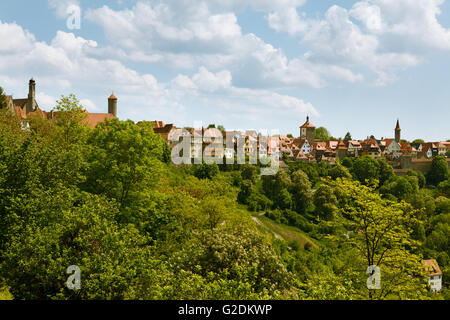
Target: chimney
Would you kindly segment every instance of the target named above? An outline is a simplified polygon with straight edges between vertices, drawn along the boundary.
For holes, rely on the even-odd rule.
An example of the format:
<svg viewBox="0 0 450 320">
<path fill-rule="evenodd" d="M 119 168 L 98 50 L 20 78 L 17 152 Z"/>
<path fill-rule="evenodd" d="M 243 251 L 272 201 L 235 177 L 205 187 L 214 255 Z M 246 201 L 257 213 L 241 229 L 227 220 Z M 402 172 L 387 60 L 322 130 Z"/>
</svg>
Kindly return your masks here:
<svg viewBox="0 0 450 320">
<path fill-rule="evenodd" d="M 117 117 L 117 105 L 118 99 L 114 96 L 116 95 L 112 94 L 111 95 L 108 99 L 108 113 L 114 115 L 114 117 Z"/>
<path fill-rule="evenodd" d="M 28 100 L 26 106 L 26 114 L 35 111 L 36 107 L 35 102 L 35 80 L 33 79 L 32 78 L 29 82 L 29 87 Z"/>
</svg>

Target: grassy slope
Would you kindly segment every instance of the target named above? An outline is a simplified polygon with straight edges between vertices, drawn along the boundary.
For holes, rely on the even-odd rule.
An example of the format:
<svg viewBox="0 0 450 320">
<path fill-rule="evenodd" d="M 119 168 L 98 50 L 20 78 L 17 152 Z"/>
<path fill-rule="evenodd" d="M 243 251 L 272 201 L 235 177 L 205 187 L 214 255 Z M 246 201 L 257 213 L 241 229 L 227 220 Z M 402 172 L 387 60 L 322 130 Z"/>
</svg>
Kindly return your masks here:
<svg viewBox="0 0 450 320">
<path fill-rule="evenodd" d="M 289 243 L 294 241 L 298 244 L 300 248 L 304 247 L 305 243 L 310 242 L 314 248 L 318 249 L 318 245 L 316 241 L 312 239 L 302 231 L 298 228 L 277 223 L 274 221 L 264 216 L 258 216 L 257 219 L 263 224 L 258 226 L 264 231 L 268 232 L 274 235 L 276 234 L 282 237 L 285 241 Z"/>
</svg>

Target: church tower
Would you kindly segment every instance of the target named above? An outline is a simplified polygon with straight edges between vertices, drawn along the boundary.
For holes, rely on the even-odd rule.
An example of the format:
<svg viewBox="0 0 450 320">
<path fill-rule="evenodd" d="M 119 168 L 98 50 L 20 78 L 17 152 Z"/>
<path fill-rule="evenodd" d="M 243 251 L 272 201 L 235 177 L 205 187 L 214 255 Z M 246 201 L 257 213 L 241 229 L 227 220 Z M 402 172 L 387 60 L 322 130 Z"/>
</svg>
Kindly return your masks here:
<svg viewBox="0 0 450 320">
<path fill-rule="evenodd" d="M 36 86 L 35 80 L 33 79 L 32 78 L 29 82 L 29 87 L 28 100 L 26 104 L 26 108 L 25 113 L 27 114 L 36 110 L 35 94 L 36 90 L 35 88 Z"/>
<path fill-rule="evenodd" d="M 315 126 L 310 123 L 309 120 L 309 116 L 307 116 L 306 122 L 300 128 L 300 138 L 302 139 L 306 139 L 310 143 L 314 142 L 315 138 Z"/>
<path fill-rule="evenodd" d="M 395 130 L 395 141 L 398 143 L 400 143 L 401 137 L 401 131 L 399 123 L 399 120 L 397 120 L 397 122 Z"/>
</svg>

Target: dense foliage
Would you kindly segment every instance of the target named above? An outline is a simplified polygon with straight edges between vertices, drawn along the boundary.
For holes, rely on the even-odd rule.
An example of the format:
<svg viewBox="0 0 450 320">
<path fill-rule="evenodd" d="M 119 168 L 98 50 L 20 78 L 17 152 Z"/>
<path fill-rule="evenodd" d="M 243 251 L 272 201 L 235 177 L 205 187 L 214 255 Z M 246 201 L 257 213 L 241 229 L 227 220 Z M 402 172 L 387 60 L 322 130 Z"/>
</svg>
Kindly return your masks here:
<svg viewBox="0 0 450 320">
<path fill-rule="evenodd" d="M 131 121 L 109 120 L 92 129 L 84 125 L 85 113 L 74 95 L 58 100 L 55 121 L 30 117 L 30 130 L 22 130 L 15 118 L 2 108 L 0 114 L 0 299 L 374 299 L 448 298 L 447 291 L 432 296 L 426 288 L 426 281 L 420 259 L 436 257 L 444 273 L 444 285 L 448 288 L 450 219 L 449 179 L 438 158 L 428 176 L 412 171 L 401 177 L 395 176 L 391 167 L 384 161 L 369 158 L 347 159 L 333 167 L 324 163 L 288 162 L 288 170 L 280 169 L 276 175 L 260 177 L 260 165 L 226 165 L 206 164 L 178 167 L 170 164 L 167 144 L 153 132 L 150 123 L 135 124 Z M 382 290 L 368 290 L 366 268 L 377 264 L 382 270 Z M 66 268 L 75 264 L 81 268 L 81 290 L 68 290 Z M 303 235 L 303 243 L 288 238 L 293 233 Z M 267 230 L 268 225 L 277 227 L 280 234 Z M 437 188 L 427 189 L 428 184 L 434 184 Z"/>
</svg>

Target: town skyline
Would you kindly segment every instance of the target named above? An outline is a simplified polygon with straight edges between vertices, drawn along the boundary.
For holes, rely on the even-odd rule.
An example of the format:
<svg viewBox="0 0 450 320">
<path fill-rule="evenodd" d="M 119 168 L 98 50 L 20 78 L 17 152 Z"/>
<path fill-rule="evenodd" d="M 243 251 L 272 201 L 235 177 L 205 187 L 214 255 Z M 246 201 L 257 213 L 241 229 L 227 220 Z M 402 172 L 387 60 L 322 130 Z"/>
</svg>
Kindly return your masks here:
<svg viewBox="0 0 450 320">
<path fill-rule="evenodd" d="M 188 1 L 111 1 L 106 5 L 100 1 L 40 1 L 8 1 L 0 3 L 0 31 L 6 49 L 0 51 L 0 84 L 8 94 L 18 97 L 26 95 L 24 84 L 33 76 L 40 86 L 36 100 L 45 109 L 51 109 L 60 95 L 74 93 L 90 112 L 102 112 L 105 98 L 113 92 L 122 100 L 118 118 L 136 121 L 153 119 L 188 127 L 197 121 L 220 124 L 227 128 L 274 129 L 285 135 L 296 134 L 300 122 L 309 114 L 317 125 L 327 128 L 332 136 L 343 138 L 348 131 L 359 140 L 368 136 L 391 137 L 392 120 L 401 119 L 405 140 L 441 141 L 449 139 L 448 120 L 450 116 L 450 83 L 448 79 L 450 68 L 450 25 L 450 5 L 449 1 L 402 0 L 402 13 L 382 1 L 286 1 L 277 4 L 266 1 L 247 1 L 224 4 Z M 69 28 L 69 6 L 77 6 L 80 10 L 80 28 Z M 408 16 L 415 16 L 416 29 L 408 25 Z M 153 18 L 142 21 L 141 13 Z"/>
</svg>

